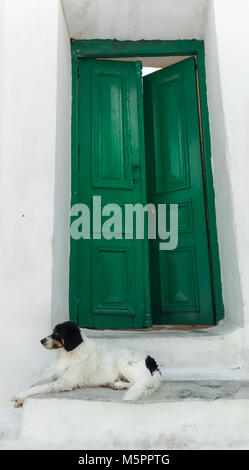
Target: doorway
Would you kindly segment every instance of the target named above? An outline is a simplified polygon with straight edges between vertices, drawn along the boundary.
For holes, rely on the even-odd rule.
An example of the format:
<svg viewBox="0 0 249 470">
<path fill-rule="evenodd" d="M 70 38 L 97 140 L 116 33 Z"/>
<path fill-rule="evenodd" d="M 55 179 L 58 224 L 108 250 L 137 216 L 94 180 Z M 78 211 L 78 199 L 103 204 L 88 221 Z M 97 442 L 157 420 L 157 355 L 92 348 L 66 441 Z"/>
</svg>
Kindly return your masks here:
<svg viewBox="0 0 249 470">
<path fill-rule="evenodd" d="M 91 228 L 91 239 L 72 242 L 71 273 L 76 283 L 77 297 L 76 307 L 72 315 L 82 327 L 133 329 L 148 327 L 154 325 L 213 325 L 216 321 L 212 257 L 210 246 L 201 135 L 200 128 L 198 93 L 196 78 L 196 57 L 186 56 L 152 57 L 78 58 L 78 102 L 77 131 L 78 137 L 77 174 L 77 200 L 91 207 L 93 198 L 101 197 L 102 206 L 109 206 L 109 216 L 113 214 L 111 205 L 116 204 L 123 209 L 126 204 L 178 204 L 179 240 L 177 248 L 171 251 L 159 251 L 159 240 L 128 239 L 127 228 L 117 237 L 105 240 L 92 223 Z M 103 217 L 103 223 L 108 219 Z"/>
</svg>

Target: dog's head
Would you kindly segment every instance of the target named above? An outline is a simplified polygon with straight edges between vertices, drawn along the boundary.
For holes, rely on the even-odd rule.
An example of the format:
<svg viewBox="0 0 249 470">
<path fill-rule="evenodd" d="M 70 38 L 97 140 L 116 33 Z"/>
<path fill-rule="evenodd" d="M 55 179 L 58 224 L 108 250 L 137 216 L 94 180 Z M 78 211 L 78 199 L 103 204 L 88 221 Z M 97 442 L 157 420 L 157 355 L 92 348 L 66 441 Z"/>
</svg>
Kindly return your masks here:
<svg viewBox="0 0 249 470">
<path fill-rule="evenodd" d="M 79 328 L 77 324 L 71 321 L 66 321 L 66 322 L 56 325 L 51 335 L 42 339 L 41 342 L 44 347 L 51 350 L 52 349 L 64 348 L 67 351 L 71 351 L 81 344 L 83 341 Z"/>
</svg>

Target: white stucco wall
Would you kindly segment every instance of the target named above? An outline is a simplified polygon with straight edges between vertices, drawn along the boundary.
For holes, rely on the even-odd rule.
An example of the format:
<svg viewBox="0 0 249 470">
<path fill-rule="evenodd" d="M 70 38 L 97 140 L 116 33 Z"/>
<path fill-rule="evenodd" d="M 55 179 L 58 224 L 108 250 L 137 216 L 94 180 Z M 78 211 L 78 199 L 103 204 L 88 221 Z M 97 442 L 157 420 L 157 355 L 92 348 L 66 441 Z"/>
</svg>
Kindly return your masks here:
<svg viewBox="0 0 249 470">
<path fill-rule="evenodd" d="M 17 389 L 26 386 L 42 366 L 47 357 L 40 346 L 39 341 L 49 330 L 52 319 L 52 285 L 54 234 L 54 228 L 59 225 L 54 218 L 54 214 L 59 217 L 59 203 L 55 203 L 55 189 L 58 195 L 61 190 L 55 176 L 60 157 L 64 162 L 68 156 L 70 130 L 66 130 L 70 115 L 66 125 L 59 113 L 69 107 L 70 87 L 69 78 L 70 68 L 66 75 L 62 69 L 68 65 L 66 51 L 62 53 L 61 48 L 66 48 L 67 32 L 64 28 L 60 0 L 5 0 L 2 4 L 0 63 L 0 181 L 1 247 L 0 279 L 1 343 L 2 354 L 0 360 L 1 380 L 0 399 L 7 398 Z M 57 106 L 57 102 L 65 92 L 60 89 L 60 78 L 65 83 L 68 90 L 61 104 Z M 68 188 L 68 175 L 61 175 L 63 180 Z M 61 287 L 67 288 L 64 277 L 60 281 Z M 60 52 L 57 51 L 60 34 Z M 58 263 L 58 251 L 54 256 Z M 58 288 L 54 284 L 54 292 Z"/>
<path fill-rule="evenodd" d="M 69 318 L 69 270 L 70 236 L 69 230 L 70 222 L 71 178 L 71 69 L 71 51 L 69 35 L 63 12 L 61 7 L 59 7 L 58 38 L 57 63 L 57 93 L 56 126 L 55 171 L 54 206 L 53 254 L 52 308 L 52 314 L 51 318 L 53 327 L 56 324 Z"/>
<path fill-rule="evenodd" d="M 111 39 L 126 40 L 155 39 L 167 40 L 182 39 L 203 39 L 205 29 L 206 13 L 208 0 L 153 0 L 153 4 L 150 0 L 63 0 L 62 1 L 71 37 L 77 39 Z"/>
<path fill-rule="evenodd" d="M 249 168 L 248 151 L 249 105 L 249 66 L 246 58 L 249 54 L 248 28 L 249 4 L 246 0 L 239 0 L 235 2 L 231 0 L 212 0 L 210 8 L 210 15 L 214 18 L 213 22 L 216 36 L 220 86 L 222 102 L 215 91 L 217 83 L 212 75 L 212 48 L 207 48 L 208 62 L 207 68 L 213 151 L 214 172 L 216 185 L 218 220 L 222 258 L 224 294 L 227 307 L 227 314 L 244 325 L 246 343 L 249 343 L 248 333 L 249 321 L 249 229 L 248 206 L 249 196 L 248 173 Z M 220 207 L 221 198 L 224 199 Z M 239 302 L 240 292 L 242 296 Z"/>
<path fill-rule="evenodd" d="M 236 233 L 234 207 L 234 193 L 232 189 L 232 180 L 231 157 L 230 138 L 227 126 L 227 115 L 225 112 L 224 82 L 230 81 L 233 68 L 229 49 L 227 54 L 229 58 L 229 69 L 224 76 L 220 47 L 220 38 L 227 32 L 223 32 L 224 26 L 224 14 L 222 18 L 216 18 L 217 5 L 220 3 L 216 1 L 210 1 L 207 20 L 207 24 L 205 36 L 205 46 L 207 89 L 209 112 L 212 152 L 212 164 L 215 192 L 216 214 L 218 233 L 220 259 L 222 275 L 223 299 L 226 313 L 225 318 L 225 322 L 239 326 L 243 326 L 243 311 L 242 296 L 238 258 L 238 251 Z M 233 14 L 230 18 L 226 16 L 226 22 L 230 23 L 233 22 Z M 222 12 L 227 11 L 224 4 Z"/>
<path fill-rule="evenodd" d="M 213 157 L 213 170 L 215 182 L 216 205 L 223 284 L 223 291 L 226 310 L 226 318 L 235 324 L 243 326 L 244 340 L 237 346 L 243 348 L 247 351 L 249 340 L 248 336 L 249 318 L 249 270 L 248 233 L 249 225 L 247 211 L 249 192 L 247 177 L 249 167 L 247 142 L 249 119 L 249 64 L 243 59 L 249 55 L 249 44 L 247 30 L 247 20 L 249 13 L 249 4 L 244 0 L 239 0 L 236 4 L 231 0 L 211 0 L 210 5 L 207 29 L 205 40 L 206 52 L 206 65 Z"/>
</svg>

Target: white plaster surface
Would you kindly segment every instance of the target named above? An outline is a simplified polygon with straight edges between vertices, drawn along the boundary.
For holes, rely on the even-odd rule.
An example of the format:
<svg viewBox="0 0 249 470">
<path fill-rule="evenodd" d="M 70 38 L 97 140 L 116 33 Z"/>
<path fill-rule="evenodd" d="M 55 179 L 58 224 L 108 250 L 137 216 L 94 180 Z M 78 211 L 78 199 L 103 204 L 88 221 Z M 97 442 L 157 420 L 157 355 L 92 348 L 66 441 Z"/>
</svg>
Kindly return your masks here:
<svg viewBox="0 0 249 470">
<path fill-rule="evenodd" d="M 56 133 L 54 199 L 53 260 L 52 299 L 51 326 L 66 320 L 69 319 L 69 265 L 70 243 L 70 235 L 69 231 L 70 221 L 71 183 L 71 93 L 72 86 L 71 81 L 71 54 L 70 39 L 62 9 L 59 2 L 57 65 L 57 97 L 56 120 Z"/>
<path fill-rule="evenodd" d="M 239 0 L 236 4 L 231 0 L 211 0 L 206 41 L 208 92 L 213 151 L 213 162 L 217 207 L 217 218 L 219 233 L 224 296 L 227 318 L 237 323 L 243 324 L 244 336 L 243 348 L 248 348 L 249 304 L 249 251 L 248 234 L 249 226 L 248 211 L 249 189 L 247 176 L 249 167 L 248 158 L 249 95 L 249 69 L 248 62 L 243 59 L 249 55 L 249 45 L 247 29 L 247 21 L 249 13 L 249 3 L 244 0 Z M 217 60 L 219 68 L 214 64 Z"/>
<path fill-rule="evenodd" d="M 62 0 L 62 2 L 71 37 L 77 39 L 109 39 L 128 40 L 151 39 L 203 39 L 204 35 L 205 27 L 207 4 L 207 0 L 154 0 L 153 3 L 149 0 Z"/>
<path fill-rule="evenodd" d="M 249 389 L 248 380 L 240 381 L 229 380 L 179 381 L 166 380 L 162 388 L 148 399 L 132 403 L 122 402 L 123 391 L 115 391 L 104 388 L 90 388 L 57 394 L 41 395 L 26 400 L 23 409 L 15 409 L 1 410 L 0 429 L 0 449 L 133 449 L 249 449 L 249 422 L 248 405 Z"/>
<path fill-rule="evenodd" d="M 229 61 L 229 69 L 224 75 L 223 62 L 220 47 L 220 40 L 224 41 L 225 36 L 230 42 L 230 30 L 233 26 L 234 17 L 227 14 L 229 10 L 228 6 L 230 2 L 225 2 L 210 1 L 207 19 L 207 26 L 205 36 L 206 71 L 207 81 L 207 90 L 212 148 L 212 164 L 214 181 L 217 225 L 218 231 L 219 250 L 222 276 L 223 297 L 225 309 L 225 322 L 242 326 L 245 321 L 241 285 L 241 275 L 239 267 L 237 229 L 235 219 L 235 208 L 234 189 L 232 183 L 233 177 L 231 166 L 232 157 L 230 143 L 235 128 L 229 133 L 227 126 L 227 121 L 230 117 L 225 108 L 227 103 L 224 94 L 224 88 L 225 82 L 232 83 L 235 70 L 233 64 Z M 237 165 L 243 173 L 243 166 L 240 162 L 240 158 L 244 158 L 238 148 L 236 152 Z M 223 53 L 223 57 L 232 57 L 232 51 L 227 45 Z M 217 17 L 215 12 L 221 8 L 226 15 L 226 22 L 223 17 Z M 237 115 L 238 121 L 237 126 L 244 126 L 244 123 L 240 122 L 241 116 Z M 244 95 L 244 89 L 237 90 L 236 95 Z M 248 190 L 244 188 L 243 192 L 245 199 Z M 234 8 L 234 15 L 238 16 L 237 8 Z M 242 193 L 238 185 L 236 190 Z M 246 10 L 245 2 L 241 2 Z M 225 26 L 225 22 L 229 24 L 229 27 Z M 238 29 L 240 24 L 237 19 Z M 234 49 L 233 54 L 237 53 Z"/>
<path fill-rule="evenodd" d="M 0 401 L 8 400 L 14 390 L 24 387 L 38 375 L 48 360 L 41 348 L 38 340 L 50 331 L 52 320 L 52 277 L 53 267 L 54 229 L 63 229 L 69 191 L 68 174 L 70 155 L 70 87 L 69 36 L 63 25 L 64 18 L 61 12 L 61 4 L 59 0 L 7 0 L 1 2 L 0 93 L 0 177 L 1 249 L 0 278 L 1 342 L 2 352 L 0 362 L 1 378 Z M 56 316 L 60 316 L 59 307 L 67 295 L 68 288 L 65 280 L 66 272 L 54 281 Z M 54 269 L 63 269 L 68 258 L 68 248 L 65 243 L 65 251 L 60 254 L 58 248 L 54 255 Z M 62 242 L 60 238 L 68 237 L 68 231 L 66 236 L 57 233 L 57 241 L 61 248 Z M 61 196 L 63 184 L 67 192 Z M 61 176 L 60 184 L 56 172 Z M 67 72 L 62 71 L 66 66 Z M 58 287 L 61 292 L 58 296 Z"/>
<path fill-rule="evenodd" d="M 20 438 L 22 445 L 32 445 L 41 448 L 49 446 L 56 448 L 62 448 L 63 444 L 72 448 L 77 444 L 81 443 L 80 448 L 91 449 L 97 448 L 104 449 L 156 449 L 160 448 L 171 449 L 204 449 L 248 447 L 249 439 L 249 433 L 248 382 L 202 382 L 198 383 L 184 382 L 166 382 L 161 389 L 149 399 L 142 402 L 127 403 L 122 401 L 122 392 L 99 389 L 89 389 L 82 391 L 68 392 L 56 397 L 50 396 L 46 398 L 39 396 L 35 398 L 26 400 L 24 407 Z"/>
<path fill-rule="evenodd" d="M 222 325 L 217 327 L 193 331 L 189 330 L 184 331 L 168 330 L 163 329 L 155 331 L 125 331 L 97 330 L 83 329 L 84 334 L 99 341 L 128 348 L 140 349 L 142 351 L 155 357 L 160 367 L 163 368 L 174 378 L 176 373 L 178 378 L 204 378 L 205 376 L 213 378 L 219 378 L 219 374 L 224 378 L 243 376 L 249 373 L 247 355 L 243 349 L 244 336 L 242 328 L 232 330 L 226 329 Z"/>
<path fill-rule="evenodd" d="M 165 381 L 159 390 L 152 395 L 133 402 L 135 404 L 139 406 L 145 403 L 164 403 L 168 402 L 200 400 L 211 401 L 221 399 L 237 400 L 240 399 L 249 399 L 249 380 L 239 381 L 232 380 L 228 381 L 221 380 L 211 381 L 206 380 L 198 381 L 187 380 L 183 381 L 182 380 L 174 381 L 170 381 Z M 42 394 L 30 397 L 31 400 L 79 400 L 94 401 L 118 403 L 123 403 L 122 399 L 125 392 L 110 389 L 103 387 L 89 387 L 65 392 L 49 394 Z"/>
</svg>

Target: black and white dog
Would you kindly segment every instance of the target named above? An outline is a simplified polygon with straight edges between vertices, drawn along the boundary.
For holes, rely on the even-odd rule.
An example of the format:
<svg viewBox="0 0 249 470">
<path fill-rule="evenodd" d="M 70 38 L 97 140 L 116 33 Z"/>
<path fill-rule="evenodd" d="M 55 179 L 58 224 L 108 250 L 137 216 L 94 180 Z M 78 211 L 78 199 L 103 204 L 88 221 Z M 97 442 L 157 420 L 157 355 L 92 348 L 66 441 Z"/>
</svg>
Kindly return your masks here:
<svg viewBox="0 0 249 470">
<path fill-rule="evenodd" d="M 15 395 L 12 399 L 15 407 L 20 407 L 25 399 L 30 396 L 36 394 L 69 391 L 77 388 L 90 387 L 98 387 L 103 386 L 118 390 L 128 389 L 123 398 L 125 400 L 136 400 L 142 397 L 148 396 L 157 390 L 162 385 L 162 377 L 156 362 L 152 357 L 133 351 L 109 348 L 99 344 L 83 335 L 75 322 L 67 321 L 56 326 L 51 335 L 41 340 L 42 345 L 49 350 L 56 349 L 58 355 L 55 367 L 54 375 L 47 380 L 36 384 L 26 391 Z"/>
</svg>

